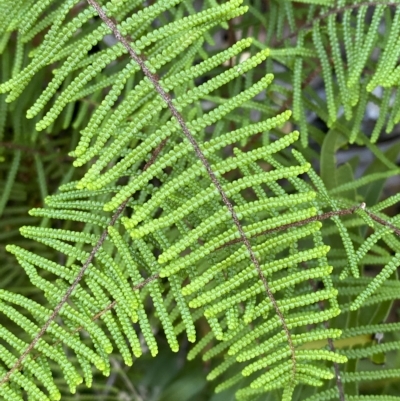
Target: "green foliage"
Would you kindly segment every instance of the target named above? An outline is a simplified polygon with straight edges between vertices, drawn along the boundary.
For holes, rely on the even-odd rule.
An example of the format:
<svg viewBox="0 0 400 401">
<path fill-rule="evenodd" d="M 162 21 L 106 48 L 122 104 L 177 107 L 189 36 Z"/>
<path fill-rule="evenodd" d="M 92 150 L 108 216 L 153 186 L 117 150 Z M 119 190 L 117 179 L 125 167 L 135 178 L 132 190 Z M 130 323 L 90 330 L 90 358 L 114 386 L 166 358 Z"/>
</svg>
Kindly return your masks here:
<svg viewBox="0 0 400 401">
<path fill-rule="evenodd" d="M 98 1 L 171 98 L 233 207 L 261 270 L 257 270 L 226 205 L 167 103 L 92 7 L 78 0 L 2 1 L 0 11 L 9 17 L 0 22 L 1 85 L 0 120 L 0 237 L 5 246 L 0 251 L 0 395 L 4 400 L 115 399 L 124 399 L 116 384 L 105 391 L 100 373 L 126 382 L 132 399 L 291 400 L 399 400 L 400 346 L 398 315 L 400 253 L 398 191 L 389 184 L 398 178 L 398 125 L 400 121 L 399 66 L 400 7 L 381 3 L 317 1 L 214 1 L 159 0 L 145 3 L 135 0 Z M 55 310 L 85 264 L 89 267 L 43 335 L 15 370 L 15 364 Z M 184 351 L 188 370 L 174 378 L 174 361 L 179 361 Z M 372 104 L 380 108 L 374 126 L 369 129 L 366 114 Z M 364 152 L 342 163 L 337 159 L 353 149 Z M 126 200 L 123 216 L 110 224 L 113 215 Z M 137 395 L 132 383 L 140 387 L 147 383 L 147 395 Z M 160 379 L 164 393 L 149 395 Z M 372 160 L 365 168 L 360 159 L 368 153 Z M 221 43 L 222 30 L 228 29 L 228 44 Z M 384 129 L 389 136 L 390 146 L 382 146 Z M 213 395 L 199 374 L 212 382 Z M 159 377 L 149 374 L 156 366 L 162 373 Z M 194 345 L 186 353 L 186 340 Z M 121 366 L 134 366 L 127 373 Z"/>
</svg>

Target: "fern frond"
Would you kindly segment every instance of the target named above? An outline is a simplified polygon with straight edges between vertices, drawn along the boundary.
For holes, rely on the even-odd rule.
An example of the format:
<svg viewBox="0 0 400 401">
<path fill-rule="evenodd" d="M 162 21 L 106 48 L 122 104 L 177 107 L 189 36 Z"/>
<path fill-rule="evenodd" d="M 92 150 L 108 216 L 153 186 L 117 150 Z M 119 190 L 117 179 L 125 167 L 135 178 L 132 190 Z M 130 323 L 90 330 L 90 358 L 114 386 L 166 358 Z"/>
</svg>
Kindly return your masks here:
<svg viewBox="0 0 400 401">
<path fill-rule="evenodd" d="M 138 0 L 102 1 L 94 8 L 75 0 L 3 1 L 0 11 L 10 17 L 0 22 L 2 65 L 0 91 L 10 104 L 0 108 L 0 139 L 1 153 L 0 238 L 16 243 L 5 248 L 11 255 L 1 253 L 0 310 L 5 323 L 0 326 L 0 395 L 9 400 L 56 400 L 82 383 L 98 388 L 97 374 L 110 375 L 116 360 L 129 366 L 146 352 L 163 354 L 165 339 L 172 353 L 181 349 L 184 335 L 194 345 L 187 358 L 192 360 L 199 354 L 211 365 L 207 379 L 216 382 L 216 391 L 236 392 L 237 399 L 397 399 L 394 385 L 368 398 L 362 382 L 396 378 L 400 375 L 392 355 L 399 350 L 398 323 L 386 323 L 400 289 L 396 270 L 399 264 L 398 216 L 391 217 L 399 197 L 388 191 L 387 180 L 397 175 L 398 143 L 383 150 L 380 144 L 383 129 L 391 132 L 400 118 L 398 57 L 399 11 L 381 4 L 341 1 L 268 2 L 232 0 L 221 4 L 214 0 L 194 4 L 185 0 L 160 0 L 144 6 Z M 360 179 L 356 157 L 341 163 L 336 156 L 363 147 L 374 159 Z M 365 114 L 372 104 L 382 113 L 369 132 Z M 369 361 L 389 358 L 392 367 L 370 371 Z M 218 27 L 228 27 L 228 47 L 221 46 Z M 57 154 L 71 149 L 70 158 Z M 14 256 L 24 273 L 15 268 Z M 19 217 L 29 209 L 29 217 Z"/>
</svg>

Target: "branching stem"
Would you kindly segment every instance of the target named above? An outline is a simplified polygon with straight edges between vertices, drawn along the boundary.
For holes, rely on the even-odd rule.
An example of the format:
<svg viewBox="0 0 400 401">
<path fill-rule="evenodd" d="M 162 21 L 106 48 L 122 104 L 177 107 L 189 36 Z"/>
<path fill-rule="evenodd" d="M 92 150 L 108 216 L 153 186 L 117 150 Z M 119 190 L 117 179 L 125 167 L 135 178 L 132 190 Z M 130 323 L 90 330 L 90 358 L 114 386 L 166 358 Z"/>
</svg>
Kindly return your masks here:
<svg viewBox="0 0 400 401">
<path fill-rule="evenodd" d="M 251 260 L 255 267 L 262 282 L 266 292 L 277 314 L 288 341 L 289 347 L 291 351 L 292 365 L 292 381 L 295 377 L 296 373 L 296 367 L 295 350 L 291 336 L 283 315 L 277 303 L 269 286 L 266 278 L 261 269 L 259 262 L 243 229 L 231 202 L 227 196 L 215 174 L 211 168 L 210 164 L 202 152 L 197 142 L 189 130 L 182 116 L 174 105 L 170 96 L 162 87 L 156 75 L 151 72 L 142 58 L 134 50 L 127 39 L 121 34 L 116 25 L 105 13 L 99 4 L 94 0 L 86 0 L 96 11 L 105 24 L 110 28 L 116 38 L 126 49 L 133 60 L 137 62 L 145 76 L 151 81 L 155 89 L 167 105 L 172 115 L 178 122 L 184 134 L 192 146 L 196 155 L 203 165 L 212 182 L 218 190 L 223 202 L 228 209 L 235 224 L 239 232 L 241 240 L 247 249 Z"/>
<path fill-rule="evenodd" d="M 68 300 L 73 291 L 75 290 L 96 254 L 101 247 L 108 235 L 107 227 L 103 232 L 100 238 L 91 252 L 88 258 L 82 267 L 71 285 L 63 296 L 61 300 L 57 305 L 39 332 L 11 368 L 1 380 L 0 385 L 8 381 L 13 372 L 18 369 L 26 357 L 30 353 L 58 315 L 61 309 Z M 127 199 L 120 205 L 112 217 L 108 225 L 109 226 L 113 226 L 122 213 L 129 199 Z"/>
<path fill-rule="evenodd" d="M 55 320 L 64 304 L 68 301 L 69 297 L 78 285 L 90 264 L 108 236 L 108 227 L 113 226 L 122 214 L 129 200 L 129 197 L 116 210 L 106 228 L 105 228 L 98 241 L 92 250 L 88 258 L 83 265 L 75 279 L 53 311 L 52 313 L 39 332 L 15 363 L 0 381 L 0 386 L 8 381 L 15 370 L 19 369 L 27 355 L 32 351 L 40 339 L 45 334 L 51 323 Z M 168 140 L 163 140 L 154 151 L 150 159 L 144 167 L 144 170 L 148 169 L 153 163 L 165 145 Z M 158 278 L 158 274 L 150 277 L 133 287 L 133 290 L 141 288 L 150 282 Z M 116 305 L 116 301 L 111 303 L 103 310 L 94 316 L 91 320 L 96 320 L 105 313 Z M 78 327 L 74 332 L 80 331 L 83 327 Z"/>
<path fill-rule="evenodd" d="M 343 209 L 335 211 L 331 211 L 291 223 L 272 228 L 256 234 L 253 236 L 251 238 L 289 229 L 290 228 L 295 227 L 302 226 L 311 222 L 316 221 L 322 221 L 331 218 L 335 216 L 342 216 L 351 214 L 360 209 L 364 210 L 372 219 L 385 226 L 389 228 L 396 234 L 400 237 L 400 229 L 376 215 L 369 211 L 365 209 L 365 204 L 364 203 L 347 209 Z M 241 239 L 235 239 L 226 243 L 219 248 L 218 249 L 241 242 Z"/>
<path fill-rule="evenodd" d="M 102 20 L 111 30 L 117 39 L 127 50 L 131 58 L 137 62 L 144 74 L 152 83 L 157 92 L 167 105 L 172 115 L 177 121 L 186 137 L 191 144 L 197 157 L 201 161 L 211 180 L 217 189 L 225 205 L 228 209 L 240 235 L 240 239 L 234 240 L 224 245 L 225 246 L 240 242 L 244 244 L 263 284 L 266 292 L 278 316 L 286 336 L 292 356 L 292 380 L 296 373 L 296 366 L 295 351 L 291 336 L 283 315 L 275 299 L 265 276 L 262 271 L 258 260 L 246 235 L 232 204 L 206 158 L 195 139 L 189 130 L 182 116 L 174 105 L 170 96 L 162 87 L 156 75 L 151 72 L 142 58 L 137 54 L 128 41 L 119 31 L 116 25 L 105 13 L 99 4 L 94 0 L 86 0 L 95 9 Z M 25 359 L 45 333 L 71 295 L 78 285 L 90 264 L 108 236 L 108 227 L 114 225 L 123 212 L 129 200 L 127 198 L 117 209 L 93 249 L 74 280 L 39 332 L 7 373 L 0 381 L 0 386 L 8 381 L 15 370 L 19 369 Z M 306 224 L 310 222 L 353 213 L 360 208 L 364 209 L 365 205 L 342 210 L 329 212 L 293 223 L 267 230 L 256 235 L 262 235 Z M 317 18 L 322 19 L 332 14 L 366 5 L 377 5 L 383 3 L 373 2 L 367 2 L 348 6 L 330 11 Z M 366 210 L 364 211 L 375 221 L 388 227 L 400 237 L 400 229 L 376 215 Z M 155 150 L 151 158 L 145 165 L 144 171 L 153 163 L 165 145 L 165 139 Z M 140 289 L 151 282 L 158 279 L 160 275 L 156 274 L 135 285 L 132 290 Z M 104 309 L 92 317 L 93 321 L 98 319 L 108 311 L 114 308 L 117 302 L 113 301 Z M 83 327 L 81 326 L 75 329 L 73 333 L 80 331 Z M 384 3 L 389 6 L 396 5 L 396 3 Z M 308 29 L 306 25 L 299 29 Z M 339 373 L 335 376 L 340 378 Z"/>
<path fill-rule="evenodd" d="M 372 1 L 367 1 L 365 2 L 356 3 L 352 4 L 348 4 L 342 7 L 338 8 L 333 8 L 328 11 L 327 12 L 316 17 L 309 23 L 304 24 L 304 25 L 299 27 L 296 31 L 284 37 L 274 44 L 274 48 L 275 47 L 279 46 L 287 40 L 297 36 L 300 31 L 311 29 L 315 23 L 325 19 L 331 15 L 339 14 L 348 10 L 352 10 L 360 8 L 364 6 L 373 7 L 377 6 L 382 5 L 389 7 L 399 7 L 399 2 L 394 2 Z"/>
</svg>

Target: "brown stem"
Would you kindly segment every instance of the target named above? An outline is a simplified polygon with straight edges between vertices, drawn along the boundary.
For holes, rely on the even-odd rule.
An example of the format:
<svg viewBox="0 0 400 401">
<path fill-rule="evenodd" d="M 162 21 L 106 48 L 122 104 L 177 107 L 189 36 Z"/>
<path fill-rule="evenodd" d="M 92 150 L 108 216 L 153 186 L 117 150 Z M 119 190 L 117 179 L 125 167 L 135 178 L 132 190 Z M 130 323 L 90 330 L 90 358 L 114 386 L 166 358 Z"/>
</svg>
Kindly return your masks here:
<svg viewBox="0 0 400 401">
<path fill-rule="evenodd" d="M 93 259 L 95 255 L 102 245 L 108 235 L 107 227 L 106 228 L 95 246 L 92 250 L 87 260 L 83 265 L 75 279 L 49 317 L 39 332 L 18 359 L 12 367 L 0 381 L 0 385 L 8 381 L 12 373 L 19 367 L 41 338 L 45 333 L 50 325 L 58 315 L 61 309 L 67 301 L 72 293 L 78 285 L 83 276 Z M 114 214 L 108 226 L 113 226 L 123 211 L 129 199 L 127 199 L 120 205 Z"/>
<path fill-rule="evenodd" d="M 354 4 L 349 4 L 345 6 L 338 8 L 334 8 L 319 16 L 314 18 L 311 22 L 307 23 L 300 27 L 294 32 L 284 37 L 275 43 L 274 47 L 281 45 L 285 40 L 290 39 L 297 36 L 300 31 L 310 29 L 313 27 L 314 23 L 325 19 L 331 15 L 338 14 L 343 12 L 349 10 L 357 9 L 363 6 L 368 6 L 375 7 L 381 5 L 392 7 L 398 7 L 400 4 L 397 2 L 392 2 L 370 1 L 363 2 Z"/>
<path fill-rule="evenodd" d="M 194 137 L 190 132 L 182 116 L 174 105 L 170 96 L 161 86 L 157 77 L 150 70 L 142 59 L 131 46 L 128 40 L 121 34 L 116 25 L 106 14 L 99 4 L 94 0 L 87 0 L 90 5 L 95 9 L 100 17 L 111 30 L 116 38 L 126 49 L 133 60 L 137 62 L 145 76 L 151 81 L 155 89 L 167 105 L 172 115 L 178 122 L 184 134 L 192 146 L 196 155 L 202 163 L 208 174 L 212 182 L 218 190 L 223 202 L 228 209 L 235 224 L 238 230 L 242 241 L 249 252 L 250 258 L 255 267 L 262 282 L 266 292 L 278 316 L 287 339 L 291 353 L 293 370 L 292 368 L 293 380 L 296 373 L 296 366 L 295 351 L 291 336 L 283 315 L 275 299 L 261 268 L 256 256 L 248 239 L 246 236 L 231 202 L 228 198 L 220 183 Z"/>
<path fill-rule="evenodd" d="M 156 280 L 160 277 L 158 273 L 152 276 L 151 276 L 132 287 L 132 291 L 138 290 L 144 287 L 151 282 Z M 102 310 L 95 314 L 90 320 L 95 321 L 105 314 L 107 312 L 114 308 L 116 306 L 117 302 L 118 301 L 114 300 Z M 80 331 L 85 328 L 82 326 L 77 326 L 70 334 L 74 334 Z M 61 341 L 63 340 L 59 340 L 52 344 L 52 346 L 56 346 L 63 342 Z M 39 354 L 40 355 L 36 355 L 34 359 L 35 359 L 41 355 Z"/>
<path fill-rule="evenodd" d="M 224 203 L 230 212 L 233 220 L 240 234 L 241 239 L 232 241 L 223 246 L 229 245 L 238 242 L 244 243 L 254 264 L 268 296 L 280 320 L 285 333 L 292 353 L 293 371 L 293 378 L 296 372 L 296 364 L 294 348 L 290 333 L 282 313 L 279 308 L 252 248 L 248 238 L 247 238 L 232 204 L 228 198 L 196 141 L 190 132 L 182 116 L 174 106 L 170 97 L 161 86 L 157 78 L 148 68 L 145 63 L 132 48 L 129 43 L 118 30 L 114 23 L 104 12 L 97 2 L 93 0 L 87 0 L 90 5 L 95 8 L 101 18 L 113 32 L 115 36 L 125 47 L 133 60 L 137 62 L 146 76 L 153 84 L 156 90 L 168 106 L 172 114 L 176 119 L 181 127 L 184 134 L 192 145 L 197 156 L 203 164 L 211 180 L 218 190 Z M 58 315 L 61 309 L 79 283 L 88 267 L 107 237 L 109 231 L 105 229 L 74 281 L 37 335 L 13 366 L 1 380 L 0 385 L 8 381 L 11 375 L 21 364 L 47 330 L 50 325 Z M 361 206 L 357 206 L 352 208 L 339 211 L 328 212 L 322 215 L 313 217 L 272 229 L 256 235 L 261 235 L 305 224 L 314 221 L 352 213 Z M 367 212 L 370 217 L 381 224 L 389 227 L 399 236 L 400 230 L 390 223 L 371 213 Z M 127 198 L 117 209 L 107 226 L 113 226 L 123 211 L 128 201 Z M 344 7 L 339 10 L 331 11 L 319 17 L 319 19 L 325 18 L 330 14 L 348 9 L 360 7 L 362 5 L 374 5 L 374 3 L 358 3 L 360 4 Z M 138 289 L 159 278 L 158 273 L 136 285 L 133 290 Z M 96 320 L 116 305 L 115 300 L 104 309 L 95 315 L 91 320 Z M 164 140 L 155 151 L 156 152 L 145 166 L 146 169 L 152 164 L 166 142 Z M 84 327 L 77 327 L 74 332 L 80 331 Z M 395 3 L 387 3 L 386 5 L 395 5 Z M 337 373 L 337 378 L 341 378 Z"/>
<path fill-rule="evenodd" d="M 354 213 L 357 209 L 362 208 L 362 205 L 358 205 L 351 208 L 342 210 L 334 211 L 327 212 L 323 214 L 314 216 L 295 222 L 286 224 L 281 226 L 268 229 L 262 232 L 258 233 L 251 237 L 252 238 L 263 235 L 288 229 L 290 228 L 304 225 L 314 221 L 319 221 L 334 217 L 335 216 L 339 216 L 346 215 Z M 226 243 L 217 249 L 220 249 L 226 246 L 233 245 L 242 241 L 239 239 L 235 239 Z"/>
<path fill-rule="evenodd" d="M 389 222 L 388 222 L 384 220 L 378 216 L 366 210 L 364 211 L 375 221 L 389 228 L 395 232 L 399 237 L 400 235 L 400 229 L 395 226 Z"/>
<path fill-rule="evenodd" d="M 168 137 L 161 142 L 153 152 L 151 157 L 147 163 L 145 165 L 143 169 L 144 171 L 148 169 L 155 161 L 159 154 L 162 150 L 166 144 L 168 140 Z"/>
<path fill-rule="evenodd" d="M 354 213 L 358 209 L 363 209 L 372 219 L 385 226 L 391 229 L 396 235 L 400 236 L 400 229 L 389 222 L 388 222 L 376 215 L 369 211 L 365 209 L 365 203 L 360 204 L 351 208 L 328 212 L 291 223 L 286 224 L 278 227 L 272 228 L 256 234 L 253 236 L 251 238 L 279 231 L 285 230 L 290 228 L 304 225 L 314 221 L 320 221 L 325 220 L 331 218 L 335 216 L 341 216 L 350 214 Z M 241 242 L 241 239 L 235 239 L 226 243 L 217 249 L 220 249 L 226 246 L 232 245 Z"/>
<path fill-rule="evenodd" d="M 358 209 L 362 209 L 367 213 L 376 221 L 383 225 L 393 229 L 400 237 L 400 230 L 389 222 L 387 222 L 365 209 L 365 205 L 363 202 L 362 204 L 351 208 L 337 211 L 333 211 L 285 225 L 275 228 L 267 230 L 261 233 L 255 234 L 252 238 L 262 235 L 278 231 L 292 227 L 308 224 L 308 222 L 325 220 L 334 216 L 347 215 L 353 213 Z M 334 366 L 336 379 L 341 401 L 345 401 L 344 397 L 343 386 L 340 375 L 339 366 L 335 361 Z M 144 287 L 149 283 L 160 278 L 158 273 L 152 276 L 151 276 L 132 287 L 132 291 L 140 289 Z M 107 312 L 115 307 L 118 302 L 115 300 L 102 310 L 94 315 L 91 320 L 95 321 L 105 314 Z M 155 156 L 159 154 L 163 147 L 165 146 L 166 140 L 164 140 L 155 150 L 151 158 L 144 168 L 145 171 L 155 160 Z M 240 240 L 236 239 L 225 244 L 221 247 L 217 249 L 240 242 Z M 328 343 L 331 350 L 334 351 L 335 349 L 332 339 L 328 339 Z M 83 326 L 79 326 L 70 333 L 74 334 L 85 328 Z M 56 346 L 63 342 L 59 340 L 52 344 L 52 346 Z M 33 357 L 34 360 L 38 358 L 41 354 L 41 352 Z M 324 326 L 329 327 L 328 321 Z M 8 380 L 3 380 L 0 384 Z M 14 369 L 21 368 L 19 366 Z"/>
<path fill-rule="evenodd" d="M 338 210 L 321 214 L 291 223 L 285 224 L 281 226 L 272 228 L 261 232 L 254 235 L 251 238 L 259 237 L 261 235 L 270 234 L 279 231 L 285 230 L 289 228 L 294 227 L 302 226 L 305 224 L 311 223 L 313 221 L 319 221 L 329 219 L 335 216 L 343 216 L 354 213 L 358 209 L 363 209 L 372 219 L 381 224 L 389 228 L 396 234 L 400 237 L 400 228 L 398 228 L 394 225 L 365 209 L 365 203 L 361 203 L 361 205 L 356 206 L 346 209 Z M 238 238 L 228 242 L 216 249 L 220 249 L 226 246 L 236 244 L 242 241 Z"/>
<path fill-rule="evenodd" d="M 107 226 L 101 235 L 98 241 L 92 250 L 88 258 L 85 262 L 71 285 L 63 296 L 61 300 L 52 313 L 39 332 L 26 349 L 11 368 L 1 380 L 0 385 L 8 381 L 13 372 L 19 368 L 24 360 L 47 330 L 51 323 L 55 320 L 64 304 L 67 302 L 70 296 L 81 280 L 85 272 L 108 236 L 108 227 L 113 226 L 123 212 L 129 200 L 129 197 L 118 207 Z M 163 140 L 154 151 L 151 158 L 144 167 L 145 170 L 151 166 L 165 145 L 168 140 Z M 117 301 L 113 301 L 106 308 L 95 315 L 92 320 L 96 320 L 106 312 L 114 307 Z M 151 281 L 152 281 L 158 278 L 158 274 L 150 277 L 137 285 L 133 290 L 141 288 Z M 84 327 L 78 327 L 74 332 L 74 333 L 82 329 Z"/>
</svg>

